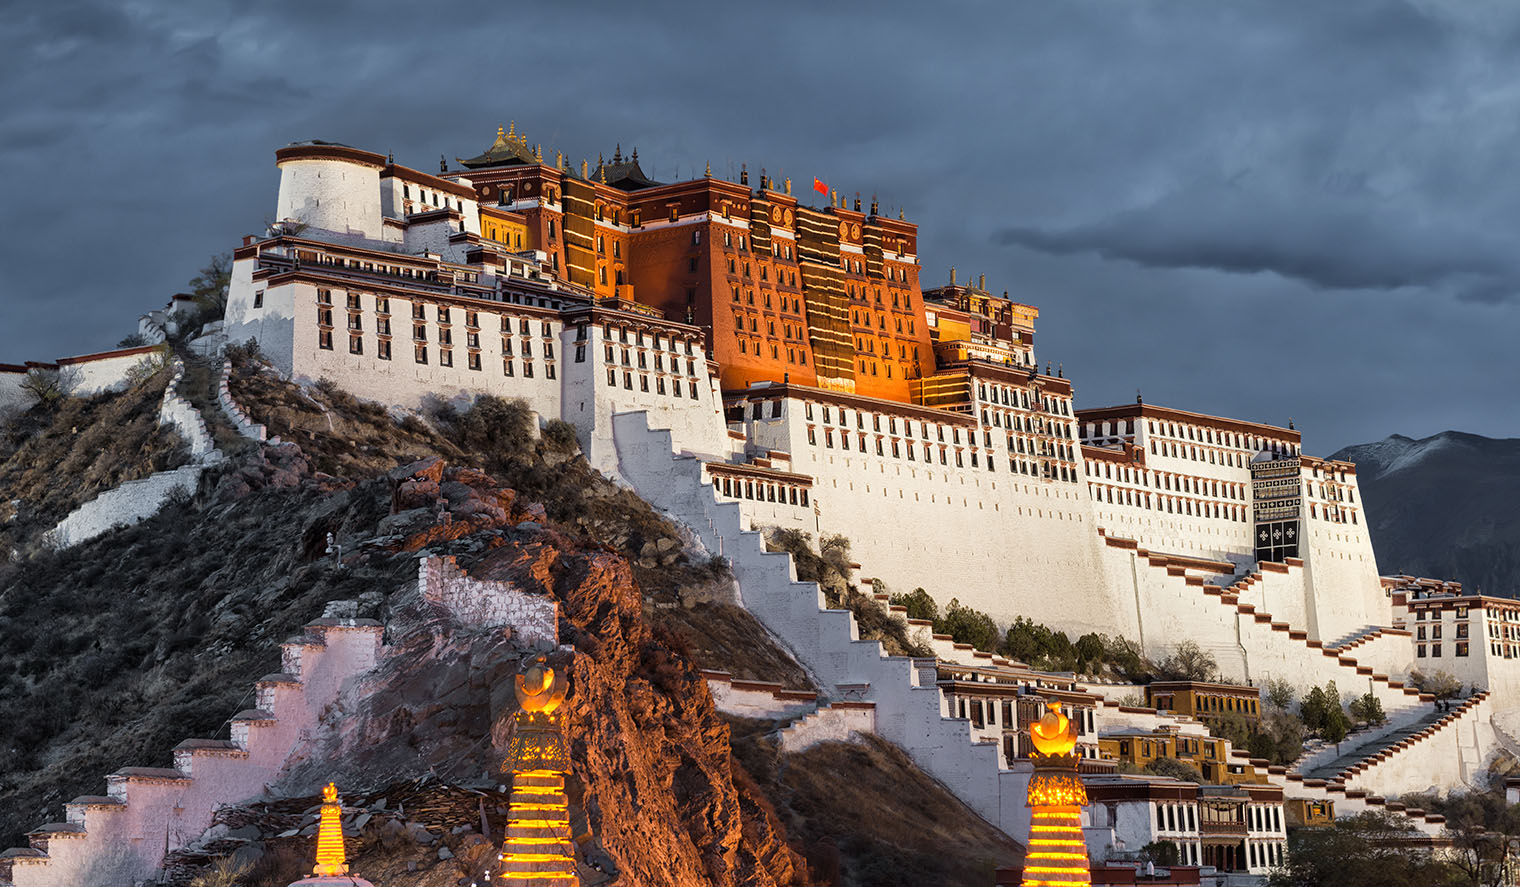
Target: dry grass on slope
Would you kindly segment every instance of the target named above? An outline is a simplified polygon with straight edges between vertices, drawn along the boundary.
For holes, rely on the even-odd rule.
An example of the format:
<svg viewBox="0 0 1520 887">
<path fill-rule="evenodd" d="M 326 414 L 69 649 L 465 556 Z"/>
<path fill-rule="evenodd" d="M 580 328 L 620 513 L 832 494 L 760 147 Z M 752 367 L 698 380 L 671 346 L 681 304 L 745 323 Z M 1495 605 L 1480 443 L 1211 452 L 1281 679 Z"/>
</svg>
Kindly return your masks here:
<svg viewBox="0 0 1520 887">
<path fill-rule="evenodd" d="M 49 405 L 38 404 L 14 417 L 0 432 L 0 563 L 12 549 L 25 550 L 78 506 L 123 483 L 184 464 L 190 459 L 176 431 L 158 425 L 159 407 L 170 375 L 166 367 L 121 391 L 84 398 L 65 397 Z"/>
<path fill-rule="evenodd" d="M 737 720 L 732 722 L 734 753 L 775 808 L 792 841 L 807 856 L 815 883 L 848 887 L 918 887 L 922 885 L 991 885 L 996 867 L 1018 864 L 1025 849 L 982 819 L 921 770 L 899 748 L 875 736 L 862 737 L 858 742 L 825 742 L 798 754 L 779 754 L 769 724 Z"/>
<path fill-rule="evenodd" d="M 322 382 L 304 389 L 286 380 L 243 349 L 234 346 L 231 388 L 234 398 L 274 436 L 297 444 L 316 470 L 351 477 L 374 476 L 417 459 L 438 456 L 450 464 L 481 468 L 528 500 L 543 503 L 547 518 L 568 533 L 627 556 L 647 604 L 668 640 L 704 668 L 727 671 L 741 679 L 776 681 L 800 690 L 811 686 L 805 671 L 770 636 L 749 612 L 731 602 L 731 579 L 724 563 L 688 552 L 678 529 L 636 494 L 606 478 L 579 457 L 572 427 L 553 420 L 539 434 L 534 415 L 520 402 L 485 396 L 463 411 L 444 405 L 433 411 L 430 423 L 411 415 L 395 418 L 382 406 Z"/>
<path fill-rule="evenodd" d="M 463 453 L 415 416 L 394 419 L 384 405 L 360 399 L 327 382 L 304 388 L 282 379 L 274 370 L 236 347 L 229 348 L 234 367 L 228 384 L 234 399 L 256 421 L 267 425 L 269 437 L 296 443 L 315 470 L 338 477 L 371 477 L 423 458 L 438 456 L 454 464 L 474 464 Z"/>
</svg>

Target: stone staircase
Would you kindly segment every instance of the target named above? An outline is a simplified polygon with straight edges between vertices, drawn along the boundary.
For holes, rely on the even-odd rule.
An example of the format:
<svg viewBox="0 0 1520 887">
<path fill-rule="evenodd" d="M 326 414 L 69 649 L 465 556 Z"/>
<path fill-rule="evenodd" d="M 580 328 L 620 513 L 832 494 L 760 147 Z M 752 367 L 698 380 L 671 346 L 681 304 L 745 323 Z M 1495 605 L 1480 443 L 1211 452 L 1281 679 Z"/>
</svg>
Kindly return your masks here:
<svg viewBox="0 0 1520 887">
<path fill-rule="evenodd" d="M 217 808 L 260 796 L 319 725 L 323 710 L 336 700 L 346 681 L 371 669 L 380 653 L 382 626 L 372 619 L 323 619 L 308 623 L 303 634 L 282 644 L 282 672 L 265 676 L 254 685 L 255 708 L 239 712 L 230 719 L 230 739 L 188 739 L 174 748 L 170 768 L 124 767 L 106 776 L 106 794 L 77 797 L 65 805 L 64 821 L 41 825 L 27 834 L 30 846 L 0 852 L 0 887 L 71 887 L 128 884 L 154 875 L 166 853 L 196 840 L 210 825 Z"/>
<path fill-rule="evenodd" d="M 1301 768 L 1297 772 L 1305 779 L 1316 779 L 1344 781 L 1347 775 L 1356 771 L 1368 759 L 1402 747 L 1405 742 L 1413 737 L 1424 735 L 1434 726 L 1444 723 L 1455 714 L 1444 714 L 1436 710 L 1423 714 L 1417 719 L 1364 739 L 1343 752 Z"/>
<path fill-rule="evenodd" d="M 124 482 L 77 507 L 46 534 L 45 539 L 53 547 L 62 549 L 88 541 L 118 526 L 135 524 L 158 512 L 171 496 L 193 494 L 203 470 L 221 462 L 225 456 L 216 448 L 202 415 L 178 390 L 185 374 L 184 363 L 177 356 L 173 362 L 173 369 L 160 406 L 159 425 L 174 425 L 192 456 L 191 462 L 178 468 L 157 472 L 146 477 Z"/>
<path fill-rule="evenodd" d="M 231 375 L 231 362 L 224 357 L 219 375 L 217 394 L 218 403 L 226 416 L 240 435 L 250 440 L 261 442 L 266 440 L 268 435 L 266 426 L 253 421 L 242 407 L 236 402 L 229 388 L 229 382 Z"/>
<path fill-rule="evenodd" d="M 876 733 L 904 749 L 916 763 L 981 816 L 1011 835 L 1025 835 L 1029 819 L 1025 799 L 1028 771 L 1002 769 L 1000 748 L 994 743 L 972 742 L 969 720 L 948 717 L 937 685 L 920 683 L 912 658 L 887 655 L 878 642 L 861 640 L 852 613 L 828 608 L 816 583 L 797 582 L 790 555 L 766 551 L 762 534 L 745 527 L 738 503 L 718 502 L 710 484 L 703 482 L 700 460 L 691 454 L 674 454 L 669 431 L 650 429 L 645 412 L 615 414 L 613 428 L 620 473 L 639 495 L 693 531 L 710 553 L 726 558 L 740 587 L 743 605 L 809 670 L 822 694 L 834 708 L 841 702 L 872 702 Z"/>
<path fill-rule="evenodd" d="M 875 723 L 876 703 L 868 701 L 837 701 L 825 704 L 788 725 L 779 732 L 780 747 L 783 752 L 799 753 L 825 741 L 847 741 L 856 734 L 868 734 L 877 732 Z"/>
<path fill-rule="evenodd" d="M 1105 533 L 1102 540 L 1111 548 L 1135 550 L 1137 565 L 1147 568 L 1154 587 L 1164 588 L 1181 599 L 1201 600 L 1215 605 L 1208 611 L 1197 611 L 1196 619 L 1208 618 L 1237 635 L 1239 644 L 1254 664 L 1246 676 L 1254 681 L 1264 677 L 1282 677 L 1299 686 L 1336 681 L 1341 688 L 1359 688 L 1365 684 L 1380 701 L 1391 723 L 1399 724 L 1414 721 L 1433 709 L 1434 698 L 1352 657 L 1309 638 L 1309 632 L 1277 618 L 1240 598 L 1256 583 L 1262 582 L 1259 570 L 1247 573 L 1227 587 L 1212 584 L 1166 555 L 1152 554 L 1131 540 Z M 1393 639 L 1402 632 L 1395 629 L 1371 628 L 1362 635 L 1363 641 L 1378 637 Z"/>
</svg>

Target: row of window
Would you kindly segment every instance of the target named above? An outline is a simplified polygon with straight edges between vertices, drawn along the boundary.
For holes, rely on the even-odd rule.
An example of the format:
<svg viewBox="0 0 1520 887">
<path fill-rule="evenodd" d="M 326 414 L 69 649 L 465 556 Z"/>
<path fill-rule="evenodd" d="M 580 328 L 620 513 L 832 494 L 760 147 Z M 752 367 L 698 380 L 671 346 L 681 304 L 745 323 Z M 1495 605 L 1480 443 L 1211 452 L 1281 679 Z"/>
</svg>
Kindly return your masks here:
<svg viewBox="0 0 1520 887">
<path fill-rule="evenodd" d="M 755 291 L 751 289 L 743 290 L 741 295 L 741 288 L 739 284 L 731 283 L 731 299 L 734 304 L 745 304 L 755 306 Z M 801 315 L 802 303 L 800 297 L 783 293 L 779 297 L 781 312 L 788 312 Z M 772 307 L 772 293 L 768 290 L 761 290 L 763 307 L 769 311 Z M 687 292 L 689 305 L 695 302 L 695 290 L 690 288 Z"/>
<path fill-rule="evenodd" d="M 1433 622 L 1428 627 L 1430 640 L 1440 640 L 1443 635 L 1443 625 L 1439 622 Z M 1470 622 L 1460 622 L 1455 625 L 1455 638 L 1464 639 L 1469 637 Z M 1427 640 L 1427 625 L 1421 624 L 1416 626 L 1416 639 L 1420 641 Z"/>
<path fill-rule="evenodd" d="M 661 395 L 669 395 L 676 398 L 682 398 L 682 389 L 681 380 L 672 378 L 667 388 L 666 376 L 658 375 L 655 379 L 654 393 Z M 651 392 L 650 377 L 648 373 L 641 372 L 637 374 L 639 390 L 645 393 Z M 624 370 L 621 374 L 623 388 L 631 391 L 635 388 L 633 371 Z M 606 369 L 608 386 L 616 388 L 619 380 L 619 370 L 610 367 Z M 698 384 L 696 380 L 688 380 L 687 385 L 690 399 L 698 399 Z"/>
<path fill-rule="evenodd" d="M 807 366 L 807 352 L 805 346 L 797 345 L 788 345 L 787 350 L 787 363 Z M 739 354 L 753 354 L 757 356 L 762 356 L 765 345 L 761 341 L 741 338 L 739 342 Z M 780 360 L 780 346 L 772 342 L 769 346 L 769 356 L 771 360 Z M 891 376 L 889 368 L 887 377 Z"/>
<path fill-rule="evenodd" d="M 318 287 L 316 300 L 319 308 L 327 308 L 325 314 L 319 311 L 319 316 L 327 316 L 329 325 L 333 300 L 332 289 Z M 434 320 L 441 326 L 451 325 L 455 316 L 453 307 L 438 304 L 434 309 Z M 391 317 L 390 298 L 385 296 L 374 296 L 374 309 L 377 317 L 387 318 Z M 363 293 L 348 292 L 346 296 L 346 306 L 351 314 L 363 311 Z M 479 311 L 472 309 L 463 309 L 464 327 L 473 330 L 481 329 Z M 425 322 L 427 318 L 427 303 L 413 300 L 410 304 L 412 320 Z M 532 335 L 532 323 L 528 317 L 517 317 L 514 324 L 521 335 Z M 499 315 L 500 332 L 507 333 L 513 332 L 514 317 L 510 315 Z M 539 332 L 542 337 L 551 337 L 555 335 L 555 327 L 551 321 L 539 320 Z"/>
<path fill-rule="evenodd" d="M 418 186 L 418 201 L 425 205 L 429 203 L 434 207 L 449 208 L 449 197 L 441 195 L 437 190 L 425 189 Z M 410 184 L 403 184 L 403 199 L 409 202 L 412 198 L 412 190 Z M 464 211 L 462 199 L 455 198 L 453 208 L 460 212 Z M 407 212 L 412 211 L 408 205 Z"/>
<path fill-rule="evenodd" d="M 651 347 L 655 350 L 667 350 L 672 353 L 683 353 L 687 356 L 693 356 L 695 352 L 692 339 L 686 338 L 679 339 L 674 335 L 666 336 L 662 334 L 655 334 L 648 336 L 647 345 L 645 332 L 635 329 L 630 343 L 629 328 L 622 326 L 614 327 L 611 323 L 604 325 L 603 331 L 605 340 L 610 343 L 615 338 L 620 344 L 627 345 L 631 344 L 638 348 Z M 583 330 L 577 338 L 584 338 Z"/>
<path fill-rule="evenodd" d="M 1354 525 L 1359 523 L 1356 510 L 1336 508 L 1330 506 L 1318 507 L 1313 503 L 1309 503 L 1310 518 L 1319 518 L 1322 512 L 1324 520 L 1337 523 L 1350 523 Z"/>
<path fill-rule="evenodd" d="M 1128 488 L 1119 488 L 1090 484 L 1093 499 L 1100 503 L 1140 507 L 1181 515 L 1228 520 L 1244 523 L 1250 518 L 1245 507 L 1183 498 L 1139 493 Z"/>
<path fill-rule="evenodd" d="M 923 463 L 934 464 L 933 451 L 938 450 L 938 464 L 949 467 L 950 462 L 949 451 L 954 448 L 954 465 L 958 468 L 980 468 L 984 464 L 989 473 L 995 471 L 995 462 L 990 454 L 983 456 L 976 449 L 964 450 L 943 445 L 922 444 Z M 1078 478 L 1074 467 L 1050 461 L 1035 462 L 1009 457 L 1009 472 L 1045 479 L 1076 483 Z M 892 458 L 905 458 L 911 462 L 919 461 L 914 441 L 883 437 L 878 434 L 875 438 L 875 455 L 885 458 L 889 451 Z M 834 428 L 824 428 L 824 448 L 835 448 Z M 840 431 L 838 448 L 848 451 L 851 447 L 849 431 Z M 859 453 L 868 453 L 867 434 L 856 434 Z M 808 425 L 807 440 L 809 445 L 817 446 L 816 426 Z"/>
<path fill-rule="evenodd" d="M 622 366 L 631 367 L 635 365 L 641 370 L 648 369 L 648 352 L 642 349 L 635 351 L 627 347 L 618 348 L 610 343 L 605 345 L 605 361 L 609 364 L 617 363 L 620 352 Z M 665 372 L 665 354 L 657 351 L 653 357 L 653 366 L 656 372 Z M 681 360 L 672 353 L 669 358 L 670 372 L 681 373 Z M 685 361 L 687 375 L 696 376 L 695 362 L 692 358 Z"/>
<path fill-rule="evenodd" d="M 1252 842 L 1248 842 L 1248 867 L 1253 868 L 1274 867 L 1283 865 L 1284 860 L 1284 850 L 1283 845 L 1275 843 L 1259 844 Z"/>
<path fill-rule="evenodd" d="M 1248 457 L 1241 453 L 1223 452 L 1211 448 L 1170 441 L 1150 439 L 1148 446 L 1151 454 L 1191 460 L 1202 462 L 1207 458 L 1208 463 L 1240 468 L 1248 467 Z"/>
<path fill-rule="evenodd" d="M 1266 450 L 1297 455 L 1298 447 L 1281 441 L 1233 431 L 1227 431 L 1166 421 L 1147 420 L 1149 434 L 1207 444 L 1215 444 L 1245 450 L 1252 454 Z M 1092 436 L 1093 423 L 1089 423 L 1089 436 Z"/>
<path fill-rule="evenodd" d="M 376 358 L 387 361 L 392 359 L 392 342 L 388 339 L 378 339 L 375 344 Z M 429 365 L 430 359 L 428 344 L 414 343 L 414 361 L 421 365 Z M 362 355 L 366 352 L 362 335 L 350 333 L 348 352 L 354 355 Z M 323 350 L 334 350 L 332 329 L 318 329 L 318 347 Z M 482 355 L 478 350 L 466 351 L 466 365 L 469 370 L 478 371 L 482 370 Z M 454 350 L 443 346 L 438 351 L 438 365 L 444 367 L 454 367 Z M 510 356 L 504 356 L 503 361 L 503 376 L 510 377 L 517 375 L 515 360 Z M 530 358 L 522 360 L 522 377 L 535 378 L 535 364 Z M 544 365 L 544 377 L 551 380 L 557 378 L 556 364 L 548 360 Z"/>
<path fill-rule="evenodd" d="M 1242 484 L 1175 473 L 1135 469 L 1125 465 L 1116 466 L 1112 463 L 1089 460 L 1087 464 L 1089 476 L 1128 483 L 1135 483 L 1147 487 L 1155 485 L 1157 489 L 1172 490 L 1199 495 L 1207 495 L 1244 502 L 1246 498 L 1246 486 Z"/>
<path fill-rule="evenodd" d="M 808 490 L 804 487 L 781 483 L 734 478 L 725 475 L 714 479 L 715 487 L 725 496 L 756 501 L 776 503 L 805 507 L 809 504 Z"/>
<path fill-rule="evenodd" d="M 1469 656 L 1469 643 L 1465 641 L 1460 641 L 1455 644 L 1455 655 L 1459 657 L 1465 657 Z M 1430 646 L 1430 651 L 1429 655 L 1433 657 L 1439 657 L 1443 655 L 1442 650 L 1443 648 L 1441 643 L 1432 643 Z M 1417 657 L 1422 658 L 1427 657 L 1426 644 L 1420 643 L 1416 645 L 1416 653 Z"/>
</svg>

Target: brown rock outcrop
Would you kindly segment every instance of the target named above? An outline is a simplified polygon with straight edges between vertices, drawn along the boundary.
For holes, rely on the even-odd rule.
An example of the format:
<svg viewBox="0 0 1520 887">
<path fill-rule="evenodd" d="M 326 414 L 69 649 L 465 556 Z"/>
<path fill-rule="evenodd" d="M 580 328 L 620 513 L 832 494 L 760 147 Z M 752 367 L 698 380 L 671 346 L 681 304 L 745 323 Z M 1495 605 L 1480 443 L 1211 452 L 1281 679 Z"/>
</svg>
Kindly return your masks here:
<svg viewBox="0 0 1520 887">
<path fill-rule="evenodd" d="M 765 801 L 735 769 L 727 727 L 717 714 L 705 683 L 695 669 L 654 636 L 643 615 L 640 595 L 627 562 L 616 554 L 578 549 L 561 538 L 557 544 L 503 547 L 489 553 L 470 572 L 483 579 L 510 579 L 524 588 L 539 587 L 561 601 L 561 639 L 575 648 L 567 719 L 582 806 L 592 834 L 619 869 L 621 883 L 673 887 L 806 884 L 806 866 L 787 844 Z"/>
</svg>

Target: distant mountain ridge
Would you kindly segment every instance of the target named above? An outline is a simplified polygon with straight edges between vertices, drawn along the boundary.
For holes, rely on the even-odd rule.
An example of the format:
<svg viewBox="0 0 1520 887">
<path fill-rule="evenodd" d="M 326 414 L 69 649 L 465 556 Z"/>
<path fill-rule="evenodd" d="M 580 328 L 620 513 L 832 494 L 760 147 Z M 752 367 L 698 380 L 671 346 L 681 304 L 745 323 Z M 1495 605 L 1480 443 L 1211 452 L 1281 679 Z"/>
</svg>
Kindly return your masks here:
<svg viewBox="0 0 1520 887">
<path fill-rule="evenodd" d="M 1417 440 L 1397 434 L 1376 442 L 1345 447 L 1332 455 L 1333 459 L 1354 462 L 1380 573 L 1401 573 L 1462 581 L 1464 588 L 1498 596 L 1520 597 L 1520 439 L 1493 439 L 1453 430 Z"/>
</svg>

